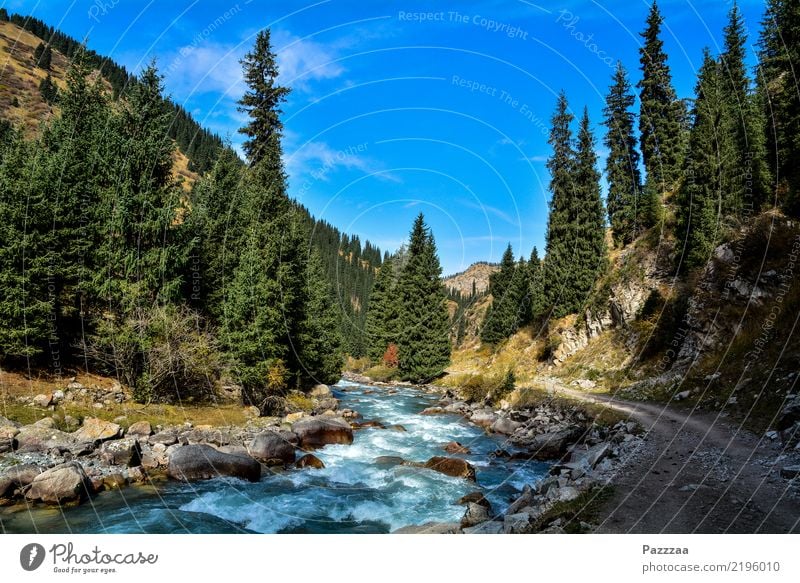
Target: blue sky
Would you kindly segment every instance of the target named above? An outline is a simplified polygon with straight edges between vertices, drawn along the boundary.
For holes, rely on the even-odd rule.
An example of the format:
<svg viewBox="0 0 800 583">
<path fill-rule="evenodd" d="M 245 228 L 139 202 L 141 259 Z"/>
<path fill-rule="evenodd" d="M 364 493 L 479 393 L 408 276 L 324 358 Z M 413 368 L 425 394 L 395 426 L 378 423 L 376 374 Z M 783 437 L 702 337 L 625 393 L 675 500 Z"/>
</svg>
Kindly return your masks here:
<svg viewBox="0 0 800 583">
<path fill-rule="evenodd" d="M 243 118 L 235 106 L 244 89 L 238 60 L 251 46 L 258 29 L 270 26 L 282 71 L 282 82 L 294 89 L 284 109 L 286 166 L 290 177 L 290 192 L 317 216 L 392 251 L 406 238 L 415 214 L 424 212 L 435 234 L 445 273 L 457 272 L 478 260 L 497 261 L 509 241 L 517 254 L 529 254 L 533 245 L 543 249 L 547 215 L 547 132 L 557 93 L 564 88 L 576 116 L 587 106 L 596 131 L 598 154 L 602 157 L 600 116 L 614 61 L 622 60 L 635 84 L 638 79 L 638 47 L 649 3 L 639 0 L 574 1 L 480 0 L 475 2 L 330 0 L 310 1 L 218 1 L 51 0 L 3 2 L 8 11 L 32 14 L 80 39 L 88 35 L 90 47 L 135 71 L 156 56 L 169 94 L 206 126 L 239 146 Z M 666 20 L 664 38 L 679 96 L 691 96 L 704 45 L 718 52 L 730 2 L 722 0 L 660 0 Z M 743 0 L 741 4 L 753 45 L 756 41 L 764 2 Z"/>
</svg>

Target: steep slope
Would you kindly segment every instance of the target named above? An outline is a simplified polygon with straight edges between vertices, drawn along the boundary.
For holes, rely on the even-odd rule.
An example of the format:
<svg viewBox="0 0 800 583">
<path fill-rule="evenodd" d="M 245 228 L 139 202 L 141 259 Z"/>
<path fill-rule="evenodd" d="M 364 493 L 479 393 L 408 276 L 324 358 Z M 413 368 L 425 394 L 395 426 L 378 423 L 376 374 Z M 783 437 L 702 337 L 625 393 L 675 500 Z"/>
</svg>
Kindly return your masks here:
<svg viewBox="0 0 800 583">
<path fill-rule="evenodd" d="M 471 265 L 465 270 L 459 273 L 448 276 L 443 279 L 445 286 L 448 290 L 453 290 L 464 296 L 468 296 L 474 292 L 483 293 L 489 288 L 489 276 L 499 270 L 499 265 L 485 262 L 478 262 Z"/>
</svg>

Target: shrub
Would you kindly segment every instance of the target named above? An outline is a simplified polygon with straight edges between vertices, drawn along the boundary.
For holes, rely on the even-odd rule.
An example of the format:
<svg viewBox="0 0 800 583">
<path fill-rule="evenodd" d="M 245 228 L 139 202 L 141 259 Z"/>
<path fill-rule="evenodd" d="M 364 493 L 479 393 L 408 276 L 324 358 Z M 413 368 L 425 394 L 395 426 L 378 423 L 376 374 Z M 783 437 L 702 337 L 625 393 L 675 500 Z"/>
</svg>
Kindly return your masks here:
<svg viewBox="0 0 800 583">
<path fill-rule="evenodd" d="M 364 375 L 375 381 L 382 382 L 388 382 L 399 378 L 399 372 L 397 368 L 391 368 L 384 365 L 377 365 L 364 371 Z"/>
<path fill-rule="evenodd" d="M 133 388 L 134 399 L 139 402 L 165 402 L 202 400 L 213 396 L 217 380 L 223 365 L 223 358 L 212 336 L 200 326 L 199 318 L 186 307 L 158 306 L 153 308 L 136 310 L 131 317 L 120 321 L 109 318 L 101 321 L 86 348 L 87 355 L 101 371 L 115 376 Z"/>
<path fill-rule="evenodd" d="M 398 348 L 396 344 L 390 343 L 387 348 L 382 358 L 383 365 L 389 368 L 397 368 L 399 364 Z"/>
<path fill-rule="evenodd" d="M 469 402 L 481 402 L 488 399 L 495 402 L 501 399 L 510 392 L 514 390 L 516 381 L 513 370 L 509 369 L 505 375 L 499 376 L 486 376 L 482 374 L 472 375 L 457 388 L 461 397 Z"/>
</svg>

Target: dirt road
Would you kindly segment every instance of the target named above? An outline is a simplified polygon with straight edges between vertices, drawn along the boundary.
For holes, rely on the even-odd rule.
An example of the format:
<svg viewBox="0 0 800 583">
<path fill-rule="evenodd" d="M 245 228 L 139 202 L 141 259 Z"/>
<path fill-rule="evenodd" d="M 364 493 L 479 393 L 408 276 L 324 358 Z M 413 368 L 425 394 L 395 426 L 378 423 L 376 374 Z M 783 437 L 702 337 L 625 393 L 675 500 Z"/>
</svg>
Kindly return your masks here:
<svg viewBox="0 0 800 583">
<path fill-rule="evenodd" d="M 798 479 L 792 483 L 780 477 L 780 468 L 797 462 L 798 452 L 784 450 L 780 441 L 754 435 L 721 414 L 696 411 L 662 404 L 622 401 L 608 396 L 590 394 L 560 386 L 556 391 L 582 400 L 605 404 L 625 413 L 642 425 L 648 433 L 644 444 L 613 479 L 615 494 L 604 506 L 598 532 L 632 533 L 800 533 L 800 499 Z"/>
</svg>

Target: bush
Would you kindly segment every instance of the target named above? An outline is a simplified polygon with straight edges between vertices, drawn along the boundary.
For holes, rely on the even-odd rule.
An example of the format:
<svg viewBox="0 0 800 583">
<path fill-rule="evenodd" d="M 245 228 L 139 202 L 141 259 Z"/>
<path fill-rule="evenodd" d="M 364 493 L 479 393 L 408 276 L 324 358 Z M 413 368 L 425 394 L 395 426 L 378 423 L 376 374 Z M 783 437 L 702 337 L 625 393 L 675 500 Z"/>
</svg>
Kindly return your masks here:
<svg viewBox="0 0 800 583">
<path fill-rule="evenodd" d="M 363 374 L 373 380 L 380 382 L 387 382 L 399 379 L 399 372 L 397 368 L 391 368 L 384 365 L 376 365 L 364 371 Z"/>
<path fill-rule="evenodd" d="M 482 374 L 472 375 L 457 388 L 460 396 L 468 402 L 483 402 L 487 399 L 496 402 L 515 389 L 515 376 L 513 370 L 509 370 L 504 376 L 486 376 Z"/>
<path fill-rule="evenodd" d="M 383 366 L 390 368 L 394 368 L 396 369 L 399 365 L 399 358 L 397 345 L 391 342 L 387 347 L 387 348 L 382 358 Z"/>
<path fill-rule="evenodd" d="M 201 328 L 198 316 L 185 307 L 159 306 L 148 310 L 136 310 L 132 316 L 120 322 L 110 318 L 101 321 L 86 347 L 87 355 L 101 371 L 115 376 L 133 388 L 134 399 L 139 402 L 166 402 L 204 400 L 214 395 L 217 380 L 223 367 L 223 358 L 212 336 Z"/>
<path fill-rule="evenodd" d="M 355 358 L 351 356 L 346 357 L 345 369 L 352 372 L 360 374 L 369 368 L 370 368 L 371 364 L 369 357 L 363 356 L 364 357 Z"/>
</svg>

